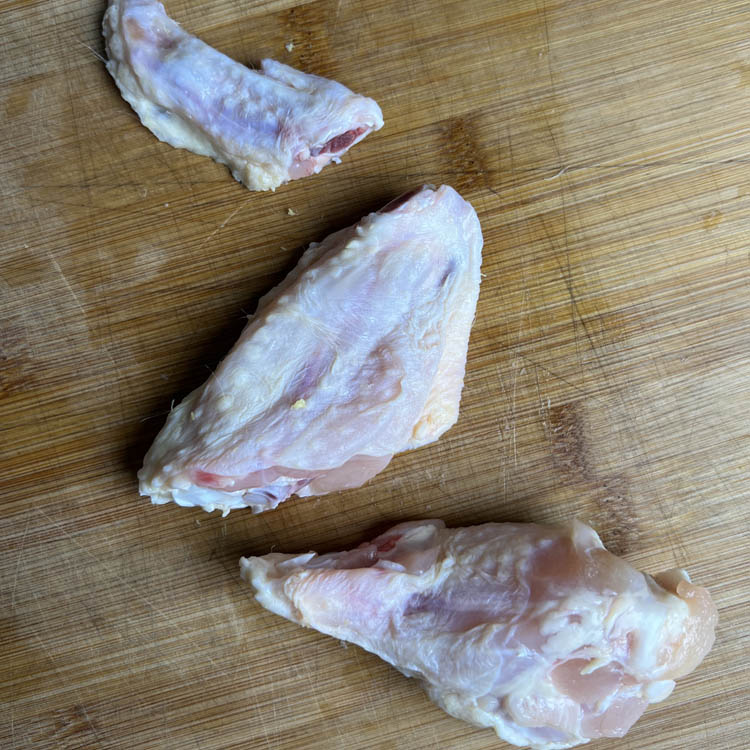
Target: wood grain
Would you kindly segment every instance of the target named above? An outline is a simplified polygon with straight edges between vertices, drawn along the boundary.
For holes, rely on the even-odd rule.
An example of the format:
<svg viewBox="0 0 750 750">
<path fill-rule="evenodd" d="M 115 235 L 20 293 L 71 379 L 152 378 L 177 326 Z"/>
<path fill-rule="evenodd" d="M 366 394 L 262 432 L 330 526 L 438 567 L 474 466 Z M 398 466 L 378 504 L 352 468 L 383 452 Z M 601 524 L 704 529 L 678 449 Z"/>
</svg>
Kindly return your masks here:
<svg viewBox="0 0 750 750">
<path fill-rule="evenodd" d="M 403 519 L 436 516 L 456 525 L 491 520 L 555 521 L 577 516 L 595 525 L 609 547 L 648 572 L 684 565 L 715 597 L 721 616 L 715 650 L 666 702 L 650 709 L 625 740 L 596 742 L 596 748 L 673 750 L 744 749 L 750 736 L 748 647 L 750 315 L 750 131 L 747 114 L 750 79 L 750 9 L 746 2 L 571 0 L 364 0 L 168 1 L 170 15 L 226 53 L 247 63 L 267 55 L 338 80 L 380 101 L 387 125 L 322 174 L 267 194 L 251 194 L 211 161 L 162 145 L 139 124 L 98 60 L 103 2 L 7 0 L 0 8 L 3 37 L 0 90 L 3 112 L 0 296 L 0 410 L 3 512 L 0 522 L 0 746 L 10 748 L 473 749 L 499 747 L 493 733 L 457 722 L 431 705 L 417 685 L 365 652 L 292 625 L 261 610 L 238 580 L 240 554 L 339 548 Z M 477 206 L 486 240 L 483 282 L 459 422 L 439 443 L 399 457 L 364 488 L 315 500 L 293 500 L 259 518 L 239 511 L 224 519 L 174 507 L 153 508 L 137 496 L 135 471 L 172 402 L 203 381 L 234 340 L 258 297 L 292 268 L 303 247 L 421 182 L 452 184 Z"/>
</svg>

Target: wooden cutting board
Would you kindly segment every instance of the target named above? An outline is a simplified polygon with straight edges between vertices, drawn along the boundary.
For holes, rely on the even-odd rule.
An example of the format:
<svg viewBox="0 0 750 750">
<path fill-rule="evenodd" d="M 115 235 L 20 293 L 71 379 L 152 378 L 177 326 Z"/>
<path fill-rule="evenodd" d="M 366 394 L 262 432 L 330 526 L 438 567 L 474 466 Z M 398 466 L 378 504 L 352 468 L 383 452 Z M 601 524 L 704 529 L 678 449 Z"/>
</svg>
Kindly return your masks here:
<svg viewBox="0 0 750 750">
<path fill-rule="evenodd" d="M 714 651 L 665 703 L 652 707 L 625 740 L 596 742 L 598 750 L 746 748 L 750 734 L 748 537 L 750 481 L 750 127 L 750 6 L 745 2 L 582 0 L 316 0 L 170 0 L 169 14 L 213 45 L 244 63 L 268 56 L 341 81 L 381 103 L 387 125 L 322 174 L 267 194 L 250 193 L 212 161 L 161 144 L 138 123 L 99 61 L 104 2 L 7 0 L 0 7 L 2 31 L 2 255 L 0 259 L 0 412 L 3 508 L 0 523 L 0 747 L 9 748 L 472 749 L 502 747 L 493 733 L 455 721 L 430 704 L 417 684 L 367 653 L 288 623 L 259 608 L 237 574 L 240 554 L 334 549 L 355 544 L 395 522 L 431 515 L 454 525 L 503 520 L 555 522 L 576 516 L 596 526 L 609 548 L 648 572 L 682 565 L 715 596 L 721 617 Z M 439 443 L 396 458 L 385 472 L 360 489 L 313 500 L 292 500 L 261 517 L 235 511 L 226 519 L 176 507 L 152 507 L 137 495 L 135 471 L 171 405 L 204 380 L 235 339 L 258 298 L 293 267 L 303 247 L 422 182 L 451 184 L 475 205 L 485 233 L 484 278 L 471 344 L 460 421 Z"/>
</svg>

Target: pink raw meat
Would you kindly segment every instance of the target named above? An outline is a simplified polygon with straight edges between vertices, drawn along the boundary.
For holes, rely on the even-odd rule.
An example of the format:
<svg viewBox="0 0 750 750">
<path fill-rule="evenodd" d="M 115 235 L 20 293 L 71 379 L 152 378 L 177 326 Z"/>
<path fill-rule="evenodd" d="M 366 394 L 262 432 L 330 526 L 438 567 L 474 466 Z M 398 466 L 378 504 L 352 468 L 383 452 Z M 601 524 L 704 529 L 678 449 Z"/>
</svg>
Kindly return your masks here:
<svg viewBox="0 0 750 750">
<path fill-rule="evenodd" d="M 451 187 L 425 187 L 404 196 L 356 224 L 310 246 L 293 272 L 262 299 L 236 345 L 208 380 L 175 408 L 149 451 L 139 474 L 141 494 L 150 496 L 154 503 L 175 503 L 225 511 L 248 506 L 257 512 L 273 508 L 292 494 L 308 496 L 359 486 L 387 466 L 393 454 L 433 442 L 457 420 L 469 335 L 479 291 L 482 236 L 475 210 Z"/>
<path fill-rule="evenodd" d="M 167 16 L 161 3 L 152 0 L 111 0 L 102 25 L 109 59 L 107 67 L 124 97 L 139 114 L 142 123 L 162 141 L 212 158 L 228 166 L 235 178 L 253 190 L 271 190 L 288 181 L 316 173 L 384 123 L 376 101 L 356 94 L 335 81 L 301 72 L 274 60 L 263 60 L 259 71 L 246 68 L 187 33 Z"/>
<path fill-rule="evenodd" d="M 406 675 L 420 679 L 430 698 L 451 715 L 482 727 L 492 727 L 506 742 L 539 749 L 568 748 L 595 738 L 623 736 L 650 703 L 666 699 L 678 679 L 696 668 L 713 644 L 717 612 L 706 589 L 692 584 L 685 570 L 673 570 L 652 578 L 606 551 L 594 530 L 578 522 L 559 528 L 525 524 L 490 524 L 448 530 L 440 520 L 403 523 L 354 550 L 339 553 L 290 555 L 276 553 L 241 560 L 241 575 L 256 589 L 256 598 L 264 607 L 296 623 L 358 645 L 388 661 Z"/>
</svg>

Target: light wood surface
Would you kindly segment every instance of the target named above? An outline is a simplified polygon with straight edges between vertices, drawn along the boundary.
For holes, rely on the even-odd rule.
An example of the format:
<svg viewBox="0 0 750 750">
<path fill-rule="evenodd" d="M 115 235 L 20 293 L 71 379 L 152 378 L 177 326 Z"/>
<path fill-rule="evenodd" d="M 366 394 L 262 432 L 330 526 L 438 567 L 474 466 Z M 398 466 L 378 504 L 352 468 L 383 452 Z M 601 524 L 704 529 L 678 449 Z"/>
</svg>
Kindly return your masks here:
<svg viewBox="0 0 750 750">
<path fill-rule="evenodd" d="M 322 174 L 267 194 L 249 193 L 214 162 L 161 144 L 139 124 L 98 60 L 103 2 L 8 0 L 0 5 L 2 137 L 0 300 L 0 414 L 3 506 L 0 521 L 0 747 L 8 748 L 479 749 L 503 746 L 492 732 L 464 725 L 431 705 L 417 684 L 363 651 L 295 626 L 260 609 L 237 577 L 240 554 L 334 549 L 356 543 L 396 521 L 433 516 L 458 526 L 490 520 L 557 521 L 576 516 L 595 525 L 610 548 L 647 572 L 682 565 L 714 595 L 721 616 L 715 650 L 665 703 L 652 707 L 625 740 L 596 742 L 597 750 L 746 749 L 750 735 L 749 665 L 750 245 L 750 5 L 741 1 L 345 0 L 170 0 L 166 9 L 186 28 L 242 62 L 269 56 L 338 80 L 380 102 L 387 125 Z M 406 189 L 423 182 L 451 184 L 476 206 L 485 233 L 485 274 L 471 343 L 460 422 L 437 444 L 395 458 L 388 469 L 361 489 L 312 500 L 292 500 L 262 517 L 235 511 L 226 519 L 176 507 L 153 507 L 137 495 L 135 471 L 171 404 L 204 380 L 234 340 L 258 297 L 293 267 L 304 245 L 354 221 Z"/>
</svg>

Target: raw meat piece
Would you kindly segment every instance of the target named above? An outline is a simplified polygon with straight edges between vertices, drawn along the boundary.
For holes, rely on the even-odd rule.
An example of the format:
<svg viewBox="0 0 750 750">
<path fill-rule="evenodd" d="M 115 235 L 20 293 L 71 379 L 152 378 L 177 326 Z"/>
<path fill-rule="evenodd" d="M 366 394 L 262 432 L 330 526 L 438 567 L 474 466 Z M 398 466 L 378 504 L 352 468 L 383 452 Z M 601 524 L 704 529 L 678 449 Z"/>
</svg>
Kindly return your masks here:
<svg viewBox="0 0 750 750">
<path fill-rule="evenodd" d="M 228 166 L 235 178 L 253 190 L 271 190 L 290 180 L 314 174 L 383 124 L 382 113 L 375 101 L 355 94 L 337 82 L 301 72 L 273 60 L 262 60 L 260 71 L 248 69 L 190 35 L 166 15 L 162 4 L 153 0 L 111 0 L 103 22 L 108 58 L 107 68 L 125 98 L 137 112 L 143 124 L 164 142 L 211 158 Z"/>
<path fill-rule="evenodd" d="M 262 299 L 235 346 L 207 382 L 174 409 L 147 455 L 139 475 L 141 493 L 156 502 L 224 510 L 249 506 L 257 512 L 273 508 L 292 494 L 311 496 L 360 485 L 386 467 L 394 453 L 432 443 L 457 420 L 468 341 L 479 289 L 482 239 L 476 212 L 454 189 L 444 186 L 436 190 L 426 187 L 404 196 L 352 226 L 331 235 L 319 244 L 313 243 L 287 278 Z"/>
<path fill-rule="evenodd" d="M 577 521 L 561 529 L 528 524 L 490 524 L 447 530 L 441 520 L 402 523 L 381 536 L 351 551 L 318 556 L 312 552 L 300 555 L 271 554 L 241 560 L 241 575 L 256 588 L 256 598 L 264 607 L 299 624 L 357 644 L 394 665 L 407 676 L 420 678 L 430 698 L 451 715 L 482 727 L 491 727 L 508 743 L 536 748 L 568 748 L 598 737 L 624 735 L 649 704 L 668 697 L 675 680 L 693 670 L 712 647 L 717 612 L 706 589 L 693 585 L 684 571 L 674 570 L 651 579 L 605 550 L 595 531 Z"/>
</svg>

